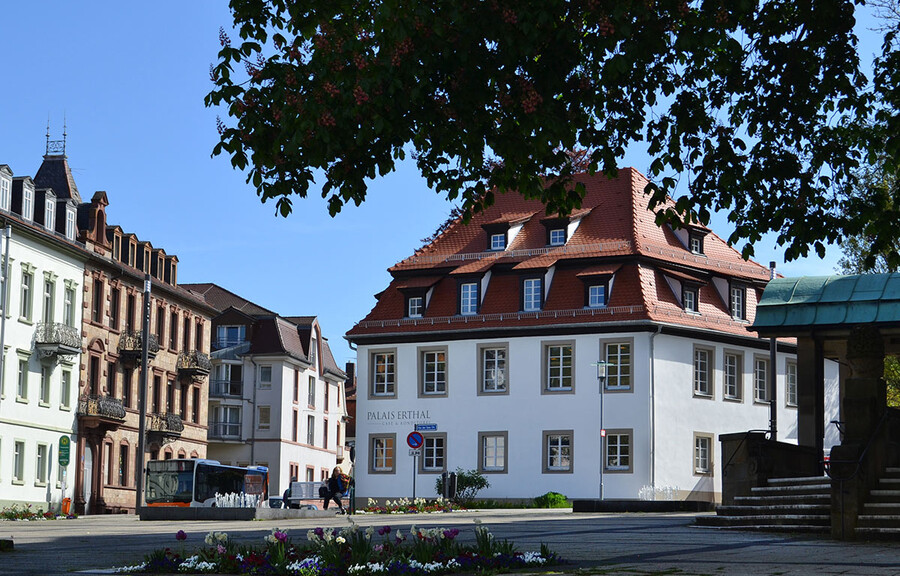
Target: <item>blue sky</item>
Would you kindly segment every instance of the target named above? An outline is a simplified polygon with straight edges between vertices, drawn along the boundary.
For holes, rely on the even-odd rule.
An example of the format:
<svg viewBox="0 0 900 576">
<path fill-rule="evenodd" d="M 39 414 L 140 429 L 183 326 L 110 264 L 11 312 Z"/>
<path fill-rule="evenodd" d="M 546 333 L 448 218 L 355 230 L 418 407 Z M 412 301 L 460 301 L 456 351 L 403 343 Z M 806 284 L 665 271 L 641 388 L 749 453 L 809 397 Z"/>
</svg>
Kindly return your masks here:
<svg viewBox="0 0 900 576">
<path fill-rule="evenodd" d="M 445 219 L 451 205 L 428 189 L 411 163 L 371 184 L 368 200 L 360 207 L 349 206 L 333 220 L 320 197 L 294 201 L 294 213 L 287 219 L 275 216 L 274 203 L 261 204 L 242 174 L 233 170 L 225 157 L 210 158 L 217 137 L 215 122 L 217 111 L 205 108 L 202 100 L 212 87 L 208 67 L 217 59 L 219 26 L 230 28 L 231 18 L 225 1 L 85 2 L 35 1 L 5 3 L 0 24 L 0 54 L 4 55 L 0 96 L 0 164 L 8 164 L 16 175 L 35 175 L 44 152 L 48 116 L 53 140 L 61 137 L 64 116 L 68 133 L 67 153 L 82 197 L 88 200 L 95 191 L 104 190 L 109 196 L 108 220 L 179 257 L 179 282 L 213 282 L 282 315 L 317 315 L 340 366 L 356 357 L 342 336 L 375 305 L 374 295 L 385 288 L 390 278 L 385 269 L 407 256 Z M 832 273 L 841 251 L 831 247 L 824 262 L 816 258 L 785 264 L 771 237 L 756 245 L 756 260 L 764 264 L 775 259 L 781 273 L 790 276 Z M 625 161 L 646 173 L 648 160 L 638 152 Z M 724 217 L 718 217 L 710 226 L 724 238 L 729 234 Z M 866 46 L 876 50 L 878 43 L 873 39 Z"/>
</svg>

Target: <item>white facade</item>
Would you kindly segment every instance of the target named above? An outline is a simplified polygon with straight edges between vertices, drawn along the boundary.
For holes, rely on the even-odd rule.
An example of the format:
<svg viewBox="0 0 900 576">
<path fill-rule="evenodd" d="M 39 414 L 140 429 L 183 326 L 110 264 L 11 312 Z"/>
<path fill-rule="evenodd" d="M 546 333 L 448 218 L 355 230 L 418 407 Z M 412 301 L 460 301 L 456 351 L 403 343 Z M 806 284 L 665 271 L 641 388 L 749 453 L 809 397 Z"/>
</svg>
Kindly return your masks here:
<svg viewBox="0 0 900 576">
<path fill-rule="evenodd" d="M 71 440 L 65 497 L 73 497 L 76 446 L 82 298 L 84 279 L 84 257 L 73 248 L 67 249 L 40 234 L 17 225 L 12 230 L 4 347 L 5 351 L 0 398 L 0 505 L 29 503 L 47 511 L 49 502 L 57 510 L 63 495 L 63 471 L 58 463 L 60 437 L 68 436 Z M 60 355 L 59 350 L 43 354 L 35 344 L 36 333 L 45 323 L 65 325 L 77 333 L 78 353 Z M 58 335 L 65 327 L 58 327 L 54 332 Z"/>
<path fill-rule="evenodd" d="M 442 470 L 479 469 L 492 484 L 478 496 L 497 499 L 529 499 L 553 490 L 572 498 L 600 498 L 602 453 L 610 457 L 602 472 L 604 499 L 651 499 L 654 491 L 680 499 L 713 500 L 721 494 L 721 467 L 718 434 L 769 428 L 769 405 L 754 400 L 754 370 L 769 359 L 769 350 L 756 347 L 766 342 L 711 334 L 709 340 L 672 334 L 643 331 L 565 336 L 539 336 L 385 345 L 359 345 L 359 379 L 357 421 L 357 497 L 390 498 L 413 495 L 413 462 L 406 439 L 416 424 L 436 424 L 436 432 L 425 432 L 424 454 L 417 458 L 416 496 L 434 497 L 435 478 Z M 796 356 L 780 351 L 777 356 L 778 440 L 796 442 L 797 408 L 786 405 L 785 371 Z M 609 375 L 603 395 L 603 427 L 612 446 L 601 445 L 600 398 L 596 364 L 600 359 L 610 360 L 610 346 L 614 353 L 628 352 L 628 384 Z M 559 345 L 571 350 L 573 379 L 557 391 L 548 391 L 549 355 Z M 505 349 L 505 391 L 484 392 L 484 348 Z M 430 351 L 445 352 L 446 393 L 430 395 L 423 392 L 429 369 Z M 373 372 L 385 373 L 385 359 L 394 356 L 395 395 L 386 394 L 383 383 L 374 388 Z M 739 386 L 729 388 L 729 398 L 725 397 L 725 354 L 729 354 L 729 366 L 739 365 Z M 694 350 L 700 350 L 709 365 L 706 379 L 695 382 Z M 826 389 L 837 389 L 837 367 L 830 361 L 826 367 Z M 836 414 L 837 398 L 829 394 L 826 414 Z M 393 461 L 389 463 L 384 450 L 393 442 Z M 552 456 L 554 443 L 567 457 Z M 826 437 L 826 447 L 838 441 Z"/>
</svg>

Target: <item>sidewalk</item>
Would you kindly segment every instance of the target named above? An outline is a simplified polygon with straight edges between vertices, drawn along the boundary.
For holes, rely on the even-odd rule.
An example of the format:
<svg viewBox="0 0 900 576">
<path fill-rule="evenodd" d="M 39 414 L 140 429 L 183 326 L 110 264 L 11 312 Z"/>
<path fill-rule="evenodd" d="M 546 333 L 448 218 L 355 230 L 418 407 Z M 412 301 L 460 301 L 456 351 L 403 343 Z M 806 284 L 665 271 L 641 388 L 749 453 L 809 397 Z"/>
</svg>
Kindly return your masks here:
<svg viewBox="0 0 900 576">
<path fill-rule="evenodd" d="M 783 534 L 740 532 L 694 527 L 694 514 L 579 514 L 566 510 L 488 510 L 421 515 L 355 515 L 352 520 L 361 526 L 424 527 L 444 526 L 461 528 L 460 538 L 473 539 L 473 522 L 476 518 L 488 526 L 496 538 L 512 540 L 521 551 L 537 550 L 543 542 L 570 562 L 565 565 L 549 569 L 561 574 L 693 575 L 803 575 L 807 574 L 900 575 L 900 546 L 896 543 L 843 543 L 824 538 Z M 0 554 L 0 574 L 53 576 L 77 573 L 98 574 L 100 570 L 139 563 L 147 552 L 158 548 L 182 546 L 174 538 L 175 531 L 184 530 L 188 535 L 185 548 L 201 545 L 208 531 L 224 531 L 243 541 L 259 541 L 274 527 L 285 528 L 293 539 L 303 540 L 308 529 L 318 526 L 346 526 L 347 517 L 241 522 L 142 522 L 133 516 L 96 516 L 63 521 L 27 522 L 0 521 L 0 537 L 13 537 L 16 551 Z"/>
</svg>

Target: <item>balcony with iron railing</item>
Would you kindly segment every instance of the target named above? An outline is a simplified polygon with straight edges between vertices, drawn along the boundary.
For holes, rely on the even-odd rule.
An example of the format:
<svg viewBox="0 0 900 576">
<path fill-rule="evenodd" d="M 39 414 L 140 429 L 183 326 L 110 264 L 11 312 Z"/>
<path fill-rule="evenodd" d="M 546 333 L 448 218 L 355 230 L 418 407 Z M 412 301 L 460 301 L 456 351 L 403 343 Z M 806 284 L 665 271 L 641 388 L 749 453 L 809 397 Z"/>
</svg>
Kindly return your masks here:
<svg viewBox="0 0 900 576">
<path fill-rule="evenodd" d="M 179 378 L 190 377 L 205 377 L 210 373 L 212 366 L 209 356 L 201 351 L 193 350 L 179 354 L 176 363 Z"/>
<path fill-rule="evenodd" d="M 241 441 L 241 422 L 221 422 L 215 421 L 209 423 L 209 426 L 207 435 L 210 440 L 233 441 Z"/>
<path fill-rule="evenodd" d="M 81 339 L 79 329 L 62 323 L 48 322 L 39 322 L 36 327 L 34 338 L 35 347 L 39 352 L 42 358 L 46 358 L 79 354 L 81 350 Z"/>
<path fill-rule="evenodd" d="M 79 399 L 77 414 L 79 419 L 92 421 L 96 424 L 118 425 L 124 422 L 126 414 L 125 409 L 121 400 L 107 396 L 95 395 L 82 395 Z M 89 425 L 85 427 L 95 427 Z"/>
<path fill-rule="evenodd" d="M 219 398 L 242 398 L 243 386 L 241 381 L 235 381 L 220 379 L 215 379 L 210 381 L 210 387 L 209 396 Z"/>
<path fill-rule="evenodd" d="M 211 346 L 213 350 L 218 350 L 244 345 L 250 342 L 245 338 L 222 338 L 218 338 L 212 341 Z"/>
<path fill-rule="evenodd" d="M 184 428 L 183 422 L 181 418 L 178 414 L 170 413 L 153 413 L 148 416 L 147 425 L 148 440 L 152 444 L 164 444 L 180 438 Z"/>
<path fill-rule="evenodd" d="M 140 360 L 142 355 L 143 343 L 143 335 L 140 330 L 135 332 L 123 332 L 120 336 L 117 349 L 119 354 L 124 357 L 134 360 Z M 159 351 L 159 343 L 156 335 L 150 334 L 148 340 L 148 358 L 152 360 Z"/>
</svg>

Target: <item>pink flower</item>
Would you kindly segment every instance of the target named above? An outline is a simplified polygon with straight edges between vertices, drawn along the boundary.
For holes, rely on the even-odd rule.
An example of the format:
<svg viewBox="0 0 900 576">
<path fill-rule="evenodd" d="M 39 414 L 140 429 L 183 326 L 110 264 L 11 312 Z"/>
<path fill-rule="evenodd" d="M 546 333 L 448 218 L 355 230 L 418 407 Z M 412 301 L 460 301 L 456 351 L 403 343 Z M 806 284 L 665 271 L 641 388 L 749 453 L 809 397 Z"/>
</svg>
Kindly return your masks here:
<svg viewBox="0 0 900 576">
<path fill-rule="evenodd" d="M 284 532 L 279 531 L 275 531 L 273 535 L 278 541 L 283 543 L 286 542 L 287 538 L 287 534 Z"/>
<path fill-rule="evenodd" d="M 222 545 L 221 544 L 217 546 L 217 550 L 219 554 L 224 554 L 226 550 L 226 548 Z"/>
</svg>

